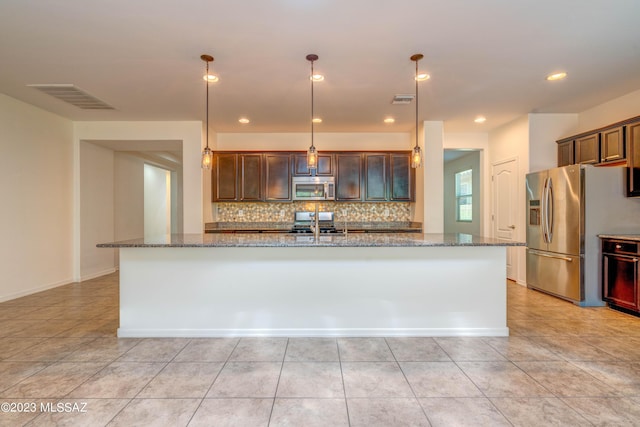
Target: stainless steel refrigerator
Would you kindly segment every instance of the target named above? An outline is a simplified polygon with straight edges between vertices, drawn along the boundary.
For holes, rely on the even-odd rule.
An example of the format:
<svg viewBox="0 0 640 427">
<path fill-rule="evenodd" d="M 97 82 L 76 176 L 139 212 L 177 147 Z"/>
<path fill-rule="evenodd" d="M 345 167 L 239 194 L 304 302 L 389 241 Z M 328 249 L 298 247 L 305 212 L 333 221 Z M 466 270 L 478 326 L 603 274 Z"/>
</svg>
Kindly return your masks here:
<svg viewBox="0 0 640 427">
<path fill-rule="evenodd" d="M 527 241 L 526 266 L 527 286 L 571 301 L 582 306 L 603 306 L 600 278 L 601 273 L 600 248 L 598 234 L 636 234 L 640 232 L 640 200 L 624 197 L 623 167 L 597 167 L 585 165 L 571 165 L 563 167 L 527 174 L 526 179 L 527 215 L 526 237 Z"/>
</svg>

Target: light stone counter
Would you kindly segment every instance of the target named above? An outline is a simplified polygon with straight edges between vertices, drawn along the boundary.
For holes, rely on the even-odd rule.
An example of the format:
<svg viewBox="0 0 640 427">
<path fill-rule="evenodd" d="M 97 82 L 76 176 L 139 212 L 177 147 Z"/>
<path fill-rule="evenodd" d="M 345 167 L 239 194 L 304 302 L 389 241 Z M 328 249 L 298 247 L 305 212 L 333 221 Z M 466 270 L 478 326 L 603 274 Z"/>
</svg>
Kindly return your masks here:
<svg viewBox="0 0 640 427">
<path fill-rule="evenodd" d="M 111 243 L 99 244 L 98 247 L 111 248 L 140 248 L 163 247 L 171 248 L 190 247 L 336 247 L 427 247 L 450 246 L 525 246 L 520 242 L 513 242 L 465 234 L 432 234 L 410 233 L 386 233 L 382 234 L 370 233 L 334 234 L 321 234 L 317 240 L 310 234 L 280 234 L 258 233 L 220 234 L 208 234 L 177 234 L 129 240 Z"/>
<path fill-rule="evenodd" d="M 310 236 L 279 234 L 214 234 L 178 235 L 101 244 L 105 248 L 120 248 L 120 325 L 117 336 L 127 337 L 310 336 L 506 336 L 506 246 L 521 245 L 478 236 L 405 233 L 401 234 L 384 234 L 322 235 L 317 242 Z"/>
</svg>

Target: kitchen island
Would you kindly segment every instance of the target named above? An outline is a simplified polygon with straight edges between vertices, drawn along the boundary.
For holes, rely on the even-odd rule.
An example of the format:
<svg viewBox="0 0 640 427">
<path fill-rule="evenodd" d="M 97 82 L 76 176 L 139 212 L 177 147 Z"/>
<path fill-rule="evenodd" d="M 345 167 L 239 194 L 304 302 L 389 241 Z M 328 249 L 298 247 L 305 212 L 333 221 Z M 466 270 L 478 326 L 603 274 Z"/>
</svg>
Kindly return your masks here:
<svg viewBox="0 0 640 427">
<path fill-rule="evenodd" d="M 415 233 L 377 234 L 321 235 L 316 239 L 311 235 L 273 234 L 202 234 L 174 235 L 101 244 L 102 248 L 120 248 L 120 337 L 312 336 L 506 336 L 506 246 L 520 246 L 524 244 L 462 234 L 419 234 Z"/>
</svg>

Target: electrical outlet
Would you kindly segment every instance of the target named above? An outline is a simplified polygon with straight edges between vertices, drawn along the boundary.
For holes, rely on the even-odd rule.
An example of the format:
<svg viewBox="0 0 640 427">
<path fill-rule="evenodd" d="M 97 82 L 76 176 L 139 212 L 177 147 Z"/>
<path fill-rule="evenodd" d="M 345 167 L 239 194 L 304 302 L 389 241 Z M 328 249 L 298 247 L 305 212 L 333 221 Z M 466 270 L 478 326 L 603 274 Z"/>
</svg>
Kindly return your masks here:
<svg viewBox="0 0 640 427">
<path fill-rule="evenodd" d="M 384 217 L 388 217 L 390 214 L 390 212 L 388 208 L 385 208 L 383 214 Z"/>
<path fill-rule="evenodd" d="M 244 213 L 242 209 L 238 210 L 238 215 L 239 217 L 243 217 L 244 215 Z"/>
</svg>

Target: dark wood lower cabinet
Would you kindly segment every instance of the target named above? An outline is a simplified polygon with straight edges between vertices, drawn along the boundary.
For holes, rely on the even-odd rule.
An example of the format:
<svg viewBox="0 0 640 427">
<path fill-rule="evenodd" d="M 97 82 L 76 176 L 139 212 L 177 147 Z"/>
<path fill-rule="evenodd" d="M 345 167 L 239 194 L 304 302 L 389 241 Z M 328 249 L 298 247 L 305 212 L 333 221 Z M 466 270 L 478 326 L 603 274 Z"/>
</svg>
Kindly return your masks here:
<svg viewBox="0 0 640 427">
<path fill-rule="evenodd" d="M 602 246 L 603 250 L 602 266 L 603 274 L 602 278 L 603 288 L 603 299 L 613 306 L 618 307 L 640 313 L 640 302 L 638 295 L 640 284 L 638 278 L 638 265 L 640 256 L 637 244 L 613 240 L 603 240 Z"/>
</svg>

